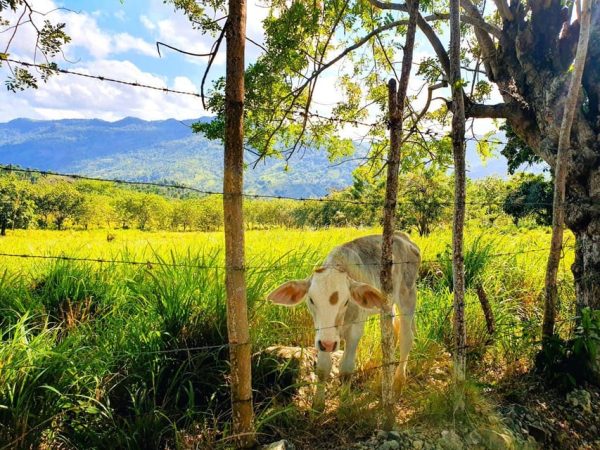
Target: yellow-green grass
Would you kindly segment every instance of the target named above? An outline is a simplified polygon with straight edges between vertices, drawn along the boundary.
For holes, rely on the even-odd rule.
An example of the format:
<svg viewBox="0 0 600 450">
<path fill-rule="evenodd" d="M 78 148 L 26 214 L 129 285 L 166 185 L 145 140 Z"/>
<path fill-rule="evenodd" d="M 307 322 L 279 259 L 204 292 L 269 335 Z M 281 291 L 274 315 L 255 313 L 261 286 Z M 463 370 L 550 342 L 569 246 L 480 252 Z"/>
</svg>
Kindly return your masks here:
<svg viewBox="0 0 600 450">
<path fill-rule="evenodd" d="M 226 342 L 223 273 L 223 233 L 142 232 L 130 230 L 58 231 L 16 230 L 0 240 L 0 253 L 28 254 L 173 263 L 176 267 L 157 264 L 133 266 L 123 264 L 25 259 L 0 256 L 0 443 L 24 436 L 19 445 L 57 445 L 61 438 L 83 446 L 101 446 L 116 442 L 121 447 L 158 447 L 174 440 L 178 431 L 199 422 L 224 424 L 227 420 L 226 350 L 204 351 L 196 348 Z M 529 359 L 536 349 L 542 308 L 541 292 L 550 237 L 549 229 L 467 228 L 465 251 L 481 255 L 472 269 L 489 298 L 496 319 L 497 335 L 490 340 L 474 288 L 467 290 L 467 316 L 472 375 L 485 379 L 487 366 L 503 372 Z M 268 304 L 264 299 L 268 291 L 287 279 L 306 277 L 334 246 L 363 235 L 378 233 L 378 229 L 335 228 L 316 230 L 277 229 L 247 232 L 248 294 L 252 337 L 256 353 L 269 345 L 313 345 L 312 323 L 304 307 L 286 308 Z M 417 383 L 431 383 L 430 374 L 447 366 L 451 342 L 451 296 L 445 263 L 451 236 L 449 230 L 438 230 L 426 237 L 412 236 L 422 250 L 423 262 L 416 319 L 417 338 L 409 369 Z M 257 401 L 262 407 L 287 388 L 286 370 L 260 358 L 255 361 Z M 378 321 L 369 321 L 359 354 L 359 368 L 366 369 L 379 365 Z M 570 268 L 574 252 L 568 247 L 561 265 L 561 320 L 572 315 L 573 292 Z M 566 334 L 571 323 L 565 320 L 559 329 Z M 567 245 L 573 245 L 573 237 L 566 236 Z"/>
</svg>

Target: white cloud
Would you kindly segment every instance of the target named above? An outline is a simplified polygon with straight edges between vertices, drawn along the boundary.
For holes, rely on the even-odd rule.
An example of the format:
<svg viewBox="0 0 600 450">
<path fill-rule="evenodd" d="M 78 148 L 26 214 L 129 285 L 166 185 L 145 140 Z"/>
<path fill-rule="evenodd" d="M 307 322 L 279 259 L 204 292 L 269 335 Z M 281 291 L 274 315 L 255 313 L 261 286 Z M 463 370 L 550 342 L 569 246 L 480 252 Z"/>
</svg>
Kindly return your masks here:
<svg viewBox="0 0 600 450">
<path fill-rule="evenodd" d="M 127 86 L 69 75 L 61 74 L 51 77 L 48 83 L 40 85 L 39 89 L 15 93 L 0 90 L 0 121 L 7 121 L 17 117 L 30 117 L 40 119 L 83 118 L 98 118 L 106 120 L 116 120 L 128 116 L 133 116 L 148 120 L 173 118 L 184 119 L 199 117 L 204 114 L 200 99 L 196 97 Z M 113 78 L 161 87 L 168 86 L 178 90 L 196 92 L 196 87 L 188 77 L 178 77 L 172 81 L 160 76 L 140 70 L 136 65 L 129 61 L 119 61 L 106 59 L 82 64 L 75 71 L 92 74 L 110 74 Z"/>
<path fill-rule="evenodd" d="M 146 29 L 151 31 L 156 29 L 156 26 L 153 21 L 147 17 L 149 16 L 143 15 L 140 16 L 140 21 L 142 24 Z"/>
<path fill-rule="evenodd" d="M 120 33 L 112 37 L 113 45 L 113 53 L 124 53 L 133 50 L 148 56 L 157 57 L 158 55 L 156 48 L 141 38 L 135 37 L 127 33 Z"/>
<path fill-rule="evenodd" d="M 124 10 L 123 9 L 119 9 L 114 13 L 114 17 L 121 21 L 125 21 L 126 19 L 126 15 Z"/>
<path fill-rule="evenodd" d="M 34 15 L 34 20 L 39 29 L 43 24 L 43 20 L 47 19 L 57 23 L 62 22 L 66 23 L 66 32 L 71 38 L 71 42 L 63 47 L 65 55 L 69 60 L 76 60 L 77 49 L 83 49 L 96 59 L 103 59 L 113 55 L 133 51 L 148 56 L 159 57 L 151 44 L 138 37 L 134 37 L 128 33 L 120 33 L 114 36 L 99 27 L 97 19 L 100 15 L 95 13 L 80 12 L 57 9 L 57 4 L 49 0 L 36 0 L 34 6 L 37 11 L 54 11 L 48 16 Z M 33 27 L 26 25 L 19 27 L 17 34 L 10 44 L 10 52 L 28 55 L 33 54 L 36 40 L 36 33 Z M 11 33 L 5 33 L 0 36 L 0 48 L 4 51 Z M 16 23 L 18 14 L 12 13 L 5 16 L 12 23 Z M 115 14 L 123 13 L 122 9 Z"/>
</svg>

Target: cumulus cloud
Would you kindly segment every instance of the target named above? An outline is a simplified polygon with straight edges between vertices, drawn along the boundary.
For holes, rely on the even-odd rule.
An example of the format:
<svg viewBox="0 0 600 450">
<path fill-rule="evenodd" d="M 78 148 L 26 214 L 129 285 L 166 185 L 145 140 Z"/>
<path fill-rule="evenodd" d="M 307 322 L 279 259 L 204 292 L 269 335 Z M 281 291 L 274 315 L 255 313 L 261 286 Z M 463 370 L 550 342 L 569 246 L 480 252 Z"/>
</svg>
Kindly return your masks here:
<svg viewBox="0 0 600 450">
<path fill-rule="evenodd" d="M 64 47 L 64 52 L 67 59 L 76 60 L 77 50 L 85 50 L 92 58 L 101 59 L 131 51 L 148 56 L 158 56 L 152 45 L 141 38 L 132 36 L 128 33 L 121 33 L 114 35 L 100 28 L 97 21 L 100 14 L 59 9 L 57 4 L 50 0 L 36 0 L 33 6 L 38 12 L 52 12 L 48 15 L 34 15 L 33 20 L 38 28 L 43 27 L 43 21 L 47 19 L 55 23 L 66 23 L 66 32 L 71 38 L 71 42 Z M 34 28 L 27 23 L 17 29 L 17 33 L 10 43 L 10 53 L 33 54 L 37 35 Z M 4 51 L 11 36 L 11 33 L 5 33 L 0 36 L 0 48 Z M 17 21 L 19 13 L 10 12 L 4 16 L 13 24 Z"/>
<path fill-rule="evenodd" d="M 149 17 L 145 15 L 141 15 L 140 17 L 140 21 L 142 24 L 146 29 L 151 31 L 156 29 L 156 26 Z"/>
<path fill-rule="evenodd" d="M 0 90 L 0 104 L 4 105 L 0 110 L 0 121 L 7 121 L 17 117 L 30 117 L 40 119 L 81 118 L 98 118 L 106 120 L 116 120 L 128 116 L 133 116 L 148 120 L 172 118 L 183 119 L 198 117 L 204 115 L 200 100 L 196 97 L 138 88 L 63 74 L 52 77 L 37 90 L 29 90 L 15 94 Z M 89 74 L 109 74 L 113 78 L 161 87 L 167 87 L 171 81 L 170 87 L 180 90 L 196 92 L 197 88 L 188 77 L 178 77 L 172 81 L 151 73 L 142 71 L 133 62 L 105 59 L 79 65 L 76 71 Z"/>
</svg>

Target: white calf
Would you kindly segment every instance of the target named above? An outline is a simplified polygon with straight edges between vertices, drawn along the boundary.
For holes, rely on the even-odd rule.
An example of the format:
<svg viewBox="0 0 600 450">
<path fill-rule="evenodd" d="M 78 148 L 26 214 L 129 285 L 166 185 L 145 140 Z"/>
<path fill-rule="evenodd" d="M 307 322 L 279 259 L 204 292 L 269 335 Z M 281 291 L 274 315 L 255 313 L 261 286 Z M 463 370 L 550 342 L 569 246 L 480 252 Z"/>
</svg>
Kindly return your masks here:
<svg viewBox="0 0 600 450">
<path fill-rule="evenodd" d="M 316 332 L 315 345 L 318 351 L 317 374 L 321 382 L 329 378 L 332 364 L 331 353 L 339 347 L 341 339 L 345 341 L 345 349 L 340 365 L 340 376 L 348 376 L 353 372 L 358 343 L 364 331 L 365 320 L 371 315 L 378 313 L 385 304 L 385 298 L 380 291 L 381 250 L 382 236 L 376 235 L 356 239 L 333 249 L 327 257 L 322 267 L 318 268 L 306 279 L 286 282 L 268 295 L 268 299 L 275 303 L 294 307 L 304 299 L 313 317 Z M 400 312 L 394 319 L 394 328 L 399 338 L 400 356 L 394 382 L 399 385 L 405 381 L 407 360 L 414 338 L 414 315 L 416 303 L 416 281 L 420 259 L 419 249 L 404 233 L 396 233 L 393 239 L 393 302 Z"/>
</svg>

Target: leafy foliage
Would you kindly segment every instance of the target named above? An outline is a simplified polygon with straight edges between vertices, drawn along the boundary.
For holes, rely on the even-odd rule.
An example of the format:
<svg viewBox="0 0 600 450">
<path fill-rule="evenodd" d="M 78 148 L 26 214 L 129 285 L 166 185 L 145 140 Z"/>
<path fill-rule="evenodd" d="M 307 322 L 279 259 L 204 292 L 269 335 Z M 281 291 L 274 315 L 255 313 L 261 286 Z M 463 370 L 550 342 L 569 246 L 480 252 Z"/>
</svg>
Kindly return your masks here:
<svg viewBox="0 0 600 450">
<path fill-rule="evenodd" d="M 553 383 L 562 388 L 569 389 L 587 382 L 599 382 L 595 376 L 597 372 L 598 358 L 600 350 L 600 312 L 586 307 L 581 312 L 581 319 L 578 324 L 571 339 L 566 340 L 557 335 L 551 337 L 536 358 L 536 368 L 542 373 Z"/>
<path fill-rule="evenodd" d="M 503 208 L 505 213 L 511 216 L 516 225 L 522 219 L 530 215 L 539 224 L 549 225 L 552 219 L 553 185 L 552 181 L 547 180 L 541 175 L 521 174 L 515 177 L 504 202 Z"/>
<path fill-rule="evenodd" d="M 532 149 L 516 134 L 508 123 L 504 123 L 500 128 L 505 134 L 508 141 L 500 153 L 508 160 L 508 171 L 512 176 L 522 165 L 529 166 L 534 164 L 538 164 L 543 162 L 541 158 L 535 154 L 534 150 Z"/>
<path fill-rule="evenodd" d="M 5 81 L 6 88 L 13 92 L 22 91 L 26 89 L 37 89 L 39 85 L 38 78 L 45 82 L 56 72 L 57 64 L 51 60 L 62 52 L 63 47 L 72 40 L 67 33 L 65 23 L 52 23 L 49 19 L 44 19 L 42 25 L 38 21 L 38 16 L 45 16 L 47 12 L 41 12 L 33 8 L 30 3 L 22 0 L 1 0 L 0 5 L 0 12 L 10 8 L 13 12 L 22 11 L 22 14 L 16 14 L 15 17 L 29 17 L 29 21 L 23 21 L 19 18 L 13 25 L 13 34 L 21 27 L 30 27 L 36 38 L 32 59 L 35 63 L 40 56 L 44 62 L 37 67 L 37 73 L 32 72 L 28 67 L 15 67 L 7 60 L 10 55 L 10 46 L 12 39 L 8 40 L 8 45 L 0 55 L 0 66 L 7 64 L 11 73 Z M 11 21 L 6 21 L 0 15 L 0 24 L 11 25 Z"/>
</svg>

